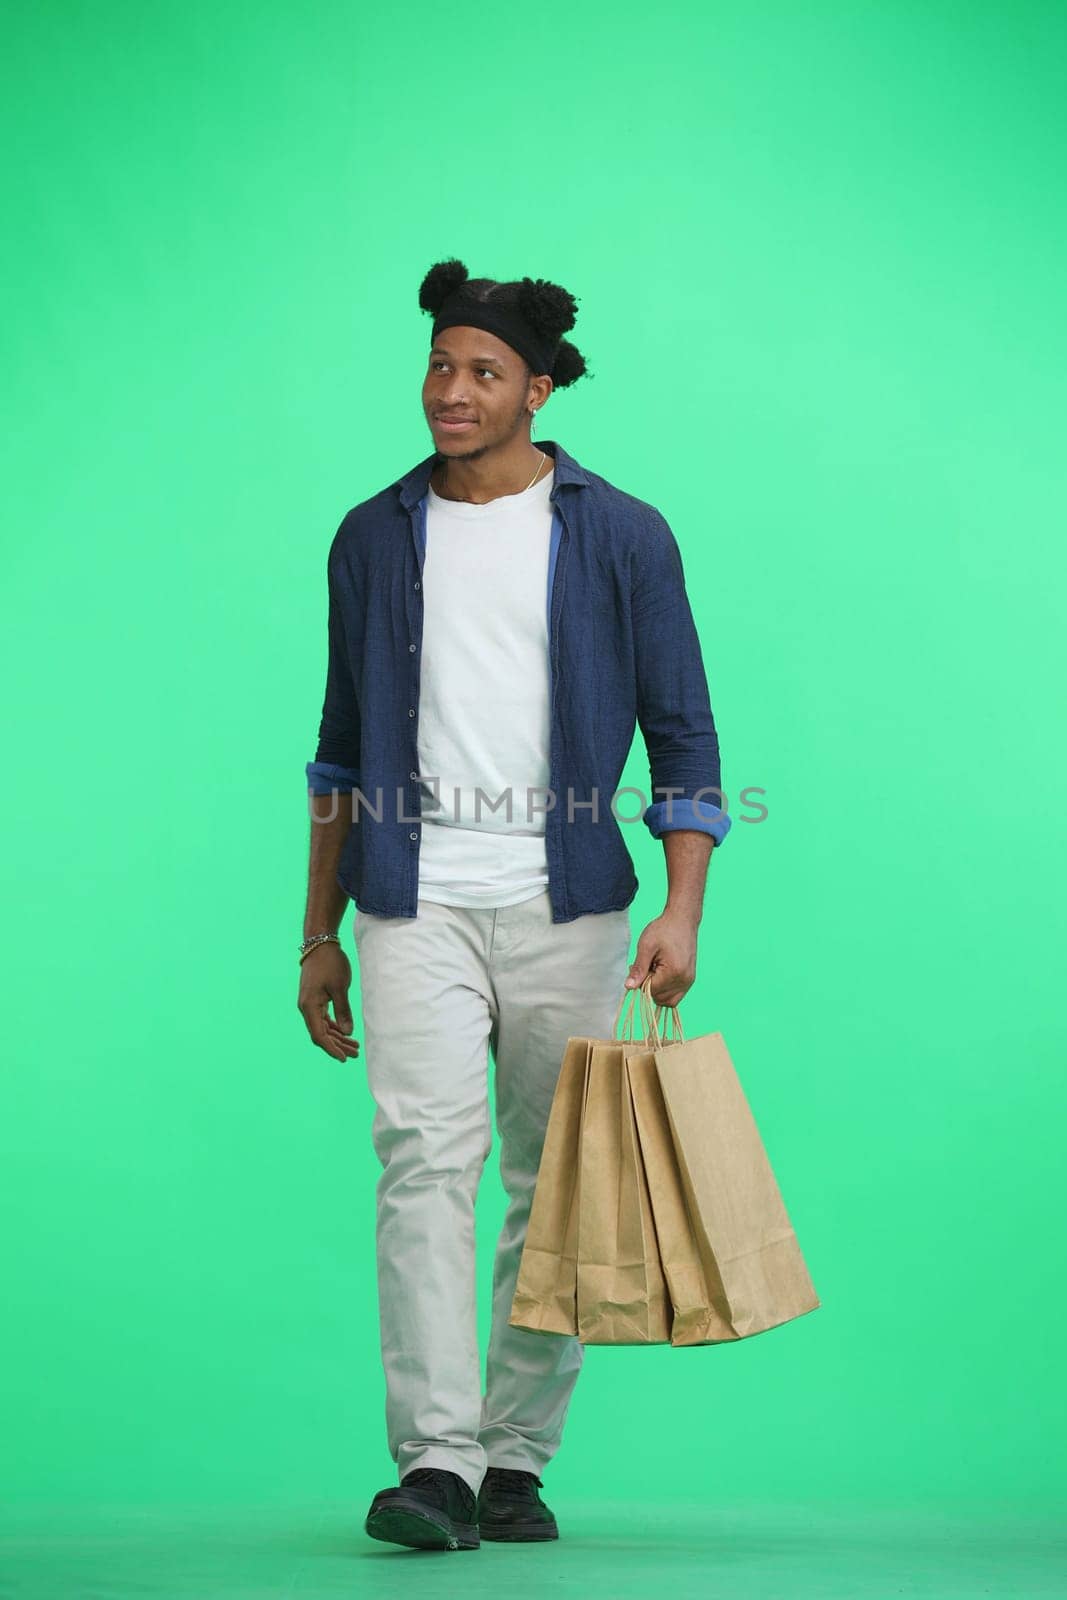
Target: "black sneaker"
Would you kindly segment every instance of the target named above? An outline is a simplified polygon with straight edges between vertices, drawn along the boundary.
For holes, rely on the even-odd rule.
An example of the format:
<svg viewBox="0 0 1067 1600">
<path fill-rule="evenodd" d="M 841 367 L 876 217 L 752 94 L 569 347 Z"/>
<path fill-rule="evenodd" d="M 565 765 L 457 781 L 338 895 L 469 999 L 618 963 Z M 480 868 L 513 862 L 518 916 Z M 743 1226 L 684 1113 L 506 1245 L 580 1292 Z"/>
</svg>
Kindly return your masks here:
<svg viewBox="0 0 1067 1600">
<path fill-rule="evenodd" d="M 478 1498 L 477 1513 L 479 1530 L 482 1537 L 492 1541 L 527 1541 L 559 1539 L 559 1531 L 554 1515 L 541 1499 L 538 1490 L 544 1485 L 534 1472 L 491 1467 L 486 1470 Z"/>
<path fill-rule="evenodd" d="M 449 1470 L 437 1468 L 415 1468 L 403 1477 L 399 1486 L 383 1489 L 375 1495 L 365 1522 L 365 1531 L 372 1538 L 421 1548 L 476 1549 L 480 1544 L 476 1515 L 476 1495 L 464 1479 Z"/>
</svg>

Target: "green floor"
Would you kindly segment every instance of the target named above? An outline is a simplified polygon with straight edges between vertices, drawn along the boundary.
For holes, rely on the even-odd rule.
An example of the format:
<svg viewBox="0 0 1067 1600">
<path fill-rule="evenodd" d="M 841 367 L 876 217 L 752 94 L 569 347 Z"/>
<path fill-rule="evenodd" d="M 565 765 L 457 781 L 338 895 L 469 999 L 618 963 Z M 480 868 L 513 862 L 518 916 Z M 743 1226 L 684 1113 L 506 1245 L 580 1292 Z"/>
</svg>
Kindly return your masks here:
<svg viewBox="0 0 1067 1600">
<path fill-rule="evenodd" d="M 1 1600 L 124 1600 L 132 1596 L 163 1596 L 194 1600 L 255 1600 L 259 1597 L 317 1596 L 408 1597 L 421 1591 L 434 1596 L 571 1596 L 674 1600 L 714 1596 L 860 1600 L 864 1597 L 929 1596 L 934 1600 L 1067 1595 L 1067 1540 L 1062 1510 L 995 1503 L 954 1507 L 804 1504 L 647 1506 L 621 1502 L 562 1500 L 545 1492 L 561 1524 L 561 1541 L 544 1545 L 486 1545 L 472 1552 L 413 1551 L 369 1541 L 362 1532 L 362 1506 L 344 1504 L 301 1508 L 25 1507 L 3 1510 L 0 1543 Z"/>
</svg>

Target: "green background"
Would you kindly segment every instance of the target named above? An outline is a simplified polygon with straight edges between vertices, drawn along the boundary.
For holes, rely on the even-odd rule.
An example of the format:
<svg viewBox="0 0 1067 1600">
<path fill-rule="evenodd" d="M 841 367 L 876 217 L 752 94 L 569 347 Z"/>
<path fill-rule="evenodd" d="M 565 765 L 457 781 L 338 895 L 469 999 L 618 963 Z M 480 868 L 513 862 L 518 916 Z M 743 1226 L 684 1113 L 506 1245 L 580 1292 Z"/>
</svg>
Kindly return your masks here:
<svg viewBox="0 0 1067 1600">
<path fill-rule="evenodd" d="M 559 1513 L 580 1496 L 726 1503 L 1057 1502 L 1062 1493 L 1064 950 L 1063 708 L 1065 12 L 1055 4 L 681 5 L 653 13 L 585 2 L 530 8 L 41 3 L 9 25 L 3 91 L 9 248 L 2 342 L 5 620 L 4 948 L 2 1499 L 15 1515 L 48 1505 L 340 1504 L 356 1529 L 373 1490 L 396 1479 L 386 1448 L 374 1276 L 372 1106 L 361 1063 L 342 1066 L 311 1047 L 295 1005 L 308 837 L 303 765 L 313 755 L 325 670 L 325 554 L 340 517 L 430 452 L 419 396 L 430 332 L 416 293 L 430 264 L 455 253 L 479 276 L 548 276 L 579 296 L 575 339 L 594 376 L 551 397 L 537 434 L 662 511 L 677 534 L 704 652 L 735 826 L 711 865 L 695 986 L 681 1006 L 687 1034 L 722 1029 L 755 1112 L 823 1306 L 751 1343 L 695 1351 L 590 1348 L 546 1494 Z M 624 829 L 641 880 L 634 932 L 663 906 L 663 850 L 639 825 Z M 493 1244 L 504 1208 L 493 1152 L 478 1201 L 483 1339 Z M 639 734 L 623 782 L 648 785 Z M 763 822 L 738 798 L 762 790 Z"/>
</svg>

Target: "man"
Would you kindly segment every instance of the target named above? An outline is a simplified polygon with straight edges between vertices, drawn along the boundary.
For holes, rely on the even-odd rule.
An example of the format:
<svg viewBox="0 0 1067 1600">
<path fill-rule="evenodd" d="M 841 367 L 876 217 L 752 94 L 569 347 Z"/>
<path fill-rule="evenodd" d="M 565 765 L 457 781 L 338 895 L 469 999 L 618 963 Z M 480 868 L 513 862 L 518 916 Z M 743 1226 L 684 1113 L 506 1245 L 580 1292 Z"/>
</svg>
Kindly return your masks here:
<svg viewBox="0 0 1067 1600">
<path fill-rule="evenodd" d="M 508 1322 L 551 1101 L 569 1035 L 610 1036 L 622 994 L 653 974 L 652 998 L 674 1006 L 692 985 L 708 857 L 731 825 L 720 792 L 718 743 L 677 544 L 660 512 L 582 466 L 555 441 L 532 443 L 531 422 L 552 392 L 586 373 L 584 358 L 563 335 L 575 323 L 575 297 L 545 280 L 471 280 L 462 261 L 432 266 L 418 297 L 435 321 L 421 399 L 435 450 L 415 468 L 346 514 L 329 549 L 328 676 L 315 760 L 306 764 L 313 820 L 299 1002 L 312 1041 L 338 1061 L 358 1055 L 348 994 L 352 974 L 336 932 L 352 897 L 377 1158 L 377 1271 L 388 1437 L 401 1482 L 376 1494 L 365 1524 L 369 1536 L 406 1545 L 474 1550 L 482 1538 L 517 1541 L 559 1537 L 539 1475 L 556 1451 L 584 1351 L 577 1338 L 513 1327 Z M 639 722 L 648 752 L 652 793 L 639 818 L 666 846 L 666 908 L 641 933 L 632 964 L 629 908 L 638 886 L 619 820 L 636 820 L 616 787 Z M 484 1397 L 477 1344 L 474 1224 L 476 1189 L 491 1146 L 486 1072 L 492 1052 L 501 1176 L 510 1200 L 496 1254 Z"/>
</svg>

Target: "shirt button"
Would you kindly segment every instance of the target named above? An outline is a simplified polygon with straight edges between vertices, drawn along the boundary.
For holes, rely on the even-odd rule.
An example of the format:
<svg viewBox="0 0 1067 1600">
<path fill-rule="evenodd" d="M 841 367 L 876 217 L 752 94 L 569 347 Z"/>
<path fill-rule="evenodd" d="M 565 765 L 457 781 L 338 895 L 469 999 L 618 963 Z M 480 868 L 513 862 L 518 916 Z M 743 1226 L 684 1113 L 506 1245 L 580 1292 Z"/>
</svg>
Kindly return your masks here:
<svg viewBox="0 0 1067 1600">
<path fill-rule="evenodd" d="M 418 775 L 416 771 L 411 771 L 408 776 L 413 780 L 417 779 Z"/>
<path fill-rule="evenodd" d="M 414 585 L 415 590 L 421 590 L 421 582 L 416 581 Z"/>
<path fill-rule="evenodd" d="M 408 649 L 409 647 L 409 653 L 415 653 L 416 649 L 416 645 L 414 643 L 410 643 Z"/>
<path fill-rule="evenodd" d="M 413 841 L 417 840 L 418 836 L 417 832 L 413 831 L 409 833 L 409 838 Z"/>
<path fill-rule="evenodd" d="M 409 717 L 413 717 L 416 715 L 415 708 L 410 708 L 408 713 Z"/>
</svg>

